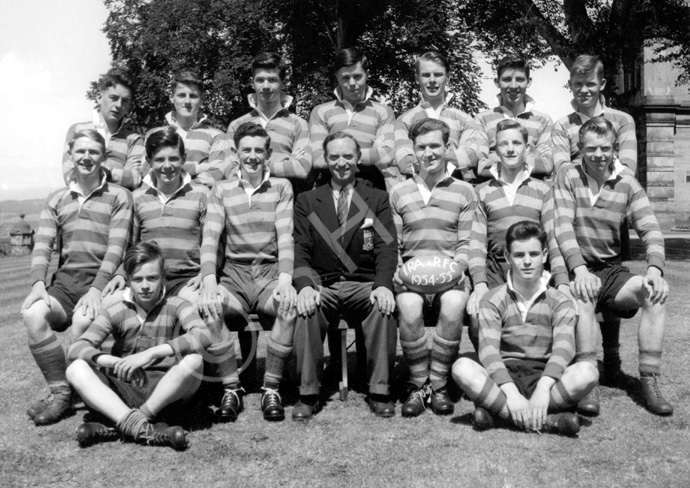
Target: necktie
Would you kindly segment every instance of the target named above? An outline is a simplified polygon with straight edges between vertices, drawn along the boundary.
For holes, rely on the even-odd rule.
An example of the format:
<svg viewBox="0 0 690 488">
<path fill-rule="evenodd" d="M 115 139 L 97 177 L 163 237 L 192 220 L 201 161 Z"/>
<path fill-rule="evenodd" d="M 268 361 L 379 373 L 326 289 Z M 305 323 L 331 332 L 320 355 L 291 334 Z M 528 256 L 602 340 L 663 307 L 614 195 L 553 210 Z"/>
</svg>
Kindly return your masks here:
<svg viewBox="0 0 690 488">
<path fill-rule="evenodd" d="M 337 212 L 340 228 L 341 239 L 345 233 L 345 228 L 347 220 L 348 214 L 348 196 L 347 186 L 340 191 L 338 198 L 337 205 Z"/>
</svg>

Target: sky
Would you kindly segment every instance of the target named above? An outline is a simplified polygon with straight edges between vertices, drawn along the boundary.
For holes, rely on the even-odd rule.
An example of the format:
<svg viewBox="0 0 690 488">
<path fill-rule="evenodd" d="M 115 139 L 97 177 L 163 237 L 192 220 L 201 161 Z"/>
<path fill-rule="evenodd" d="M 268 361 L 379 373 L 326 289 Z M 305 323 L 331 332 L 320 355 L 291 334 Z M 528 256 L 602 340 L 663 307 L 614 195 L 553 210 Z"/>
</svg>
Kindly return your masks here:
<svg viewBox="0 0 690 488">
<path fill-rule="evenodd" d="M 0 0 L 0 113 L 5 114 L 0 120 L 0 143 L 4 149 L 0 153 L 0 200 L 43 198 L 49 191 L 62 185 L 61 160 L 65 134 L 72 123 L 89 120 L 93 104 L 84 97 L 90 82 L 95 80 L 110 67 L 110 53 L 108 43 L 102 29 L 108 13 L 101 0 Z M 563 66 L 550 65 L 532 72 L 533 82 L 529 92 L 535 99 L 537 109 L 550 115 L 556 120 L 570 112 L 570 94 L 564 87 L 568 74 Z M 487 61 L 480 63 L 486 72 L 481 98 L 490 108 L 496 105 L 496 91 Z"/>
</svg>

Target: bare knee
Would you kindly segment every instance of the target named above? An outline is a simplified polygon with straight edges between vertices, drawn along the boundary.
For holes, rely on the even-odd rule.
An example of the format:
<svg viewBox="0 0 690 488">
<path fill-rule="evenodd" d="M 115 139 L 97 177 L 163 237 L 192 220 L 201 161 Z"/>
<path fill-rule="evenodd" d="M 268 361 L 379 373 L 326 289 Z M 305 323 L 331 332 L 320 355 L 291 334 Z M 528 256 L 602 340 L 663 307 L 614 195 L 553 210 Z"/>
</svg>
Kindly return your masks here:
<svg viewBox="0 0 690 488">
<path fill-rule="evenodd" d="M 82 359 L 76 359 L 67 367 L 66 372 L 66 377 L 68 381 L 71 385 L 79 384 L 83 379 L 86 374 L 91 371 L 91 368 L 87 362 Z"/>
<path fill-rule="evenodd" d="M 35 343 L 42 341 L 50 331 L 48 320 L 49 310 L 44 304 L 38 302 L 33 304 L 27 309 L 22 310 L 22 319 L 26 329 L 29 340 L 29 342 Z"/>
<path fill-rule="evenodd" d="M 185 370 L 189 370 L 191 373 L 195 373 L 200 374 L 203 369 L 203 359 L 201 355 L 195 353 L 186 355 L 180 362 L 180 364 L 185 366 Z"/>
<path fill-rule="evenodd" d="M 474 373 L 477 365 L 473 360 L 465 357 L 459 359 L 452 365 L 452 375 L 456 383 L 464 390 L 472 387 L 476 376 Z"/>
<path fill-rule="evenodd" d="M 423 327 L 423 300 L 419 295 L 412 293 L 401 293 L 396 299 L 396 305 L 398 309 L 399 326 L 404 329 L 413 330 Z"/>
<path fill-rule="evenodd" d="M 73 315 L 71 327 L 71 332 L 74 338 L 80 337 L 88 328 L 91 325 L 92 321 L 89 317 L 78 311 Z"/>
</svg>

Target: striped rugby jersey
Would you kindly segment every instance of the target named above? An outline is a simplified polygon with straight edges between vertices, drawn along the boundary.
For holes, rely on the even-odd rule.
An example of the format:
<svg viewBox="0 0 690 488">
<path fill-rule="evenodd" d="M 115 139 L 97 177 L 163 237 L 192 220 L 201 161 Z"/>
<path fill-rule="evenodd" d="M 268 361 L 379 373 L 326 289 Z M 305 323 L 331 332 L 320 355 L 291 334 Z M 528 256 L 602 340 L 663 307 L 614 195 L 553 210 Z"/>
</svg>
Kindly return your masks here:
<svg viewBox="0 0 690 488">
<path fill-rule="evenodd" d="M 59 189 L 50 194 L 46 200 L 42 210 L 31 261 L 31 282 L 46 281 L 52 250 L 57 238 L 60 242 L 58 267 L 65 270 L 90 268 L 98 271 L 91 286 L 102 291 L 120 264 L 127 246 L 132 218 L 132 196 L 129 191 L 117 185 L 106 182 L 104 177 L 103 183 L 79 204 L 80 192 L 74 191 L 74 186 Z"/>
<path fill-rule="evenodd" d="M 143 177 L 149 169 L 145 163 L 145 152 L 143 139 L 140 135 L 121 124 L 117 131 L 106 138 L 105 123 L 98 111 L 94 111 L 92 121 L 73 124 L 69 129 L 66 136 L 62 162 L 62 166 L 64 181 L 68 184 L 72 179 L 74 166 L 70 158 L 68 144 L 76 133 L 85 130 L 97 130 L 106 140 L 106 154 L 107 160 L 101 164 L 110 174 L 110 181 L 130 190 L 134 189 L 140 186 Z M 142 162 L 140 169 L 132 169 L 131 164 Z"/>
<path fill-rule="evenodd" d="M 465 173 L 476 168 L 480 156 L 477 141 L 479 137 L 479 128 L 471 117 L 459 109 L 451 107 L 444 103 L 437 118 L 448 124 L 450 130 L 449 147 L 446 153 L 446 161 L 458 168 Z M 421 101 L 417 106 L 409 110 L 395 120 L 395 158 L 397 166 L 401 173 L 407 175 L 413 175 L 416 158 L 412 142 L 409 137 L 410 128 L 418 121 L 430 117 L 427 111 L 431 106 L 428 102 Z"/>
<path fill-rule="evenodd" d="M 597 198 L 593 204 L 587 176 L 582 165 L 567 163 L 559 170 L 553 187 L 556 209 L 555 232 L 561 252 L 571 273 L 578 266 L 598 267 L 610 260 L 618 258 L 621 251 L 620 228 L 623 220 L 627 217 L 645 244 L 648 265 L 657 267 L 663 271 L 665 259 L 664 239 L 649 199 L 638 181 L 619 163 L 614 164 L 614 175 L 605 181 Z"/>
<path fill-rule="evenodd" d="M 546 361 L 546 365 L 543 375 L 559 380 L 565 369 L 575 356 L 575 334 L 576 315 L 572 302 L 568 297 L 551 287 L 542 288 L 527 311 L 525 320 L 518 306 L 519 298 L 517 293 L 513 288 L 509 278 L 508 283 L 487 292 L 480 303 L 479 316 L 479 359 L 491 378 L 499 386 L 513 381 L 503 361 L 514 359 L 524 359 Z"/>
<path fill-rule="evenodd" d="M 571 104 L 575 112 L 557 121 L 553 129 L 552 140 L 555 169 L 557 170 L 565 163 L 579 163 L 582 157 L 577 146 L 579 139 L 579 128 L 590 118 L 577 111 L 577 105 L 574 99 Z M 619 146 L 618 157 L 622 163 L 626 166 L 635 174 L 637 169 L 637 143 L 634 119 L 626 113 L 605 106 L 605 98 L 601 96 L 600 103 L 604 110 L 599 114 L 611 122 L 617 134 Z"/>
<path fill-rule="evenodd" d="M 270 136 L 272 153 L 268 163 L 271 174 L 276 177 L 306 179 L 311 169 L 311 148 L 309 142 L 309 128 L 307 122 L 297 115 L 290 113 L 289 108 L 293 100 L 291 96 L 284 94 L 281 98 L 282 109 L 269 119 L 264 116 L 258 108 L 255 94 L 251 94 L 248 98 L 252 111 L 232 121 L 228 126 L 227 135 L 229 144 L 235 152 L 233 137 L 240 125 L 249 122 L 253 122 L 264 127 Z M 304 149 L 304 155 L 298 159 L 294 156 L 300 149 Z"/>
<path fill-rule="evenodd" d="M 278 263 L 278 271 L 292 275 L 294 264 L 293 213 L 293 194 L 290 182 L 286 179 L 269 177 L 267 172 L 263 181 L 250 198 L 245 191 L 246 182 L 241 181 L 239 172 L 229 180 L 221 181 L 214 186 L 208 205 L 201 256 L 201 269 L 202 277 L 216 273 L 216 251 L 222 236 L 226 239 L 224 255 L 227 263 L 260 264 Z"/>
<path fill-rule="evenodd" d="M 474 189 L 467 183 L 448 176 L 431 190 L 431 198 L 426 205 L 418 188 L 418 183 L 425 184 L 419 175 L 414 178 L 397 184 L 391 191 L 391 208 L 398 238 L 399 259 L 404 263 L 410 258 L 427 254 L 441 254 L 460 263 L 463 273 L 468 267 L 468 251 L 473 220 L 476 209 L 476 201 Z"/>
</svg>

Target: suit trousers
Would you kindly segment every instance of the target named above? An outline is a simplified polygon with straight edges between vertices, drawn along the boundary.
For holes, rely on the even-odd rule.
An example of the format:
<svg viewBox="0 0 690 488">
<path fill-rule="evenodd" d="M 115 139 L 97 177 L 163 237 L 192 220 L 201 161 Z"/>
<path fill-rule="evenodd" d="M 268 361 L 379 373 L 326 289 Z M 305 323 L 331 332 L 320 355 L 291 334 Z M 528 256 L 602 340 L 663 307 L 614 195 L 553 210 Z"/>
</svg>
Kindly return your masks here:
<svg viewBox="0 0 690 488">
<path fill-rule="evenodd" d="M 301 376 L 300 395 L 318 395 L 323 374 L 324 358 L 324 341 L 329 323 L 338 319 L 338 314 L 347 321 L 361 323 L 365 341 L 367 370 L 369 390 L 371 394 L 387 395 L 389 391 L 389 342 L 394 342 L 397 331 L 394 315 L 387 316 L 380 312 L 376 304 L 371 305 L 370 298 L 373 284 L 349 281 L 339 281 L 328 287 L 321 287 L 321 304 L 316 309 L 315 313 L 306 317 L 298 316 L 295 327 L 293 350 L 297 363 L 297 373 Z"/>
</svg>

